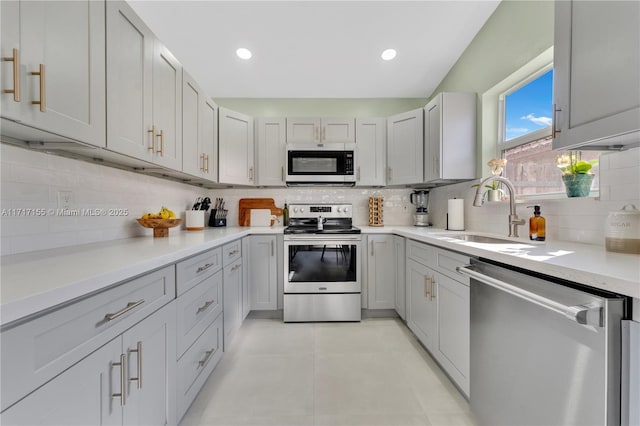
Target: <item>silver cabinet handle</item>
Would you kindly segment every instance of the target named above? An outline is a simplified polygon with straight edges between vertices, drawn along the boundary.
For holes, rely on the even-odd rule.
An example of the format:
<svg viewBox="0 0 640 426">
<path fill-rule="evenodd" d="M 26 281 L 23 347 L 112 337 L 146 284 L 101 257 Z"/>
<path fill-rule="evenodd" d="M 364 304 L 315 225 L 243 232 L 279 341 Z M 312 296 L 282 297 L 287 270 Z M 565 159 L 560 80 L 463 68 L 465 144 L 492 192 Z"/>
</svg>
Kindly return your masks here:
<svg viewBox="0 0 640 426">
<path fill-rule="evenodd" d="M 231 267 L 231 271 L 234 271 L 241 267 L 241 264 L 238 264 L 232 268 Z"/>
<path fill-rule="evenodd" d="M 198 364 L 198 368 L 203 367 L 208 361 L 211 357 L 216 351 L 217 349 L 214 348 L 205 352 L 205 358 L 199 361 Z"/>
<path fill-rule="evenodd" d="M 281 166 L 281 179 L 283 183 L 285 180 L 285 175 L 284 166 Z"/>
<path fill-rule="evenodd" d="M 552 117 L 552 139 L 555 139 L 557 133 L 561 133 L 561 130 L 558 130 L 556 126 L 557 122 L 557 112 L 561 112 L 562 110 L 558 108 L 556 104 L 554 102 L 553 106 Z"/>
<path fill-rule="evenodd" d="M 228 255 L 230 257 L 238 253 L 240 251 L 238 250 L 233 250 L 229 252 Z"/>
<path fill-rule="evenodd" d="M 390 167 L 388 167 L 388 181 L 390 182 L 392 179 L 392 168 Z"/>
<path fill-rule="evenodd" d="M 526 290 L 504 282 L 468 268 L 472 265 L 458 266 L 456 271 L 471 278 L 521 299 L 564 316 L 580 324 L 600 327 L 604 327 L 604 321 L 602 317 L 602 307 L 585 305 L 569 306 L 563 304 Z"/>
<path fill-rule="evenodd" d="M 251 167 L 249 169 L 249 180 L 253 180 L 254 178 L 254 169 L 255 168 Z"/>
<path fill-rule="evenodd" d="M 13 94 L 13 98 L 15 102 L 20 102 L 20 68 L 19 49 L 13 48 L 11 57 L 3 57 L 1 61 L 13 62 L 12 70 L 13 72 L 13 89 L 6 89 L 2 92 Z"/>
<path fill-rule="evenodd" d="M 356 173 L 356 180 L 359 181 L 361 180 L 361 177 L 360 166 L 357 166 Z"/>
<path fill-rule="evenodd" d="M 106 314 L 104 318 L 106 321 L 110 321 L 114 320 L 130 311 L 143 304 L 146 300 L 142 299 L 136 302 L 129 302 L 126 307 L 117 312 L 113 313 Z"/>
<path fill-rule="evenodd" d="M 126 402 L 126 398 L 125 394 L 126 390 L 126 355 L 121 353 L 120 358 L 120 362 L 116 363 L 112 363 L 112 367 L 116 366 L 120 367 L 120 393 L 111 393 L 111 398 L 120 398 L 120 405 L 125 407 Z"/>
<path fill-rule="evenodd" d="M 209 300 L 205 302 L 205 304 L 197 309 L 196 314 L 199 314 L 204 311 L 208 309 L 208 307 L 214 303 L 215 303 L 215 300 Z"/>
<path fill-rule="evenodd" d="M 273 252 L 275 252 L 274 247 L 274 242 L 275 241 L 271 240 L 271 257 L 273 257 L 275 253 Z"/>
<path fill-rule="evenodd" d="M 138 341 L 135 349 L 128 349 L 128 353 L 136 353 L 137 357 L 137 377 L 132 377 L 128 380 L 133 382 L 133 381 L 137 382 L 137 388 L 140 389 L 142 388 L 142 342 Z"/>
<path fill-rule="evenodd" d="M 208 263 L 202 266 L 197 269 L 196 273 L 198 273 L 202 272 L 206 270 L 215 264 L 211 263 Z"/>
</svg>

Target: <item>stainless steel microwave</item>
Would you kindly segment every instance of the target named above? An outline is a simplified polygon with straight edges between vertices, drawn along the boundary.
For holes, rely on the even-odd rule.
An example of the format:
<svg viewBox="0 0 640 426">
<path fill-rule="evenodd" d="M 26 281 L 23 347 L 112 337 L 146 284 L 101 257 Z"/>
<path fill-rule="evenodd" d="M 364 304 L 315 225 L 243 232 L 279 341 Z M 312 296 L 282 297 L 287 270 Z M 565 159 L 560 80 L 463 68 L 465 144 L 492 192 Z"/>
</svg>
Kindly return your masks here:
<svg viewBox="0 0 640 426">
<path fill-rule="evenodd" d="M 287 144 L 286 154 L 287 156 L 286 163 L 287 174 L 286 179 L 287 185 L 340 185 L 351 186 L 355 185 L 354 163 L 355 159 L 355 144 L 337 144 L 315 144 L 310 146 L 301 144 Z"/>
</svg>

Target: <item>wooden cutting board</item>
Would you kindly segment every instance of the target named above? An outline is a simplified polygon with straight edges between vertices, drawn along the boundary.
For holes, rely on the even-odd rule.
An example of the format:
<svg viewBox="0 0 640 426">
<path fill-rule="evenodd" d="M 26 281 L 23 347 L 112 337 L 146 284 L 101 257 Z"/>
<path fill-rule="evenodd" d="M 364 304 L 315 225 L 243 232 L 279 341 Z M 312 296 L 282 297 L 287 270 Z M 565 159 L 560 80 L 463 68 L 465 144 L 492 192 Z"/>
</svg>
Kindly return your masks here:
<svg viewBox="0 0 640 426">
<path fill-rule="evenodd" d="M 284 209 L 276 207 L 275 202 L 273 198 L 244 198 L 239 200 L 239 207 L 238 222 L 239 226 L 250 226 L 250 209 L 271 209 L 271 215 L 282 216 Z"/>
</svg>

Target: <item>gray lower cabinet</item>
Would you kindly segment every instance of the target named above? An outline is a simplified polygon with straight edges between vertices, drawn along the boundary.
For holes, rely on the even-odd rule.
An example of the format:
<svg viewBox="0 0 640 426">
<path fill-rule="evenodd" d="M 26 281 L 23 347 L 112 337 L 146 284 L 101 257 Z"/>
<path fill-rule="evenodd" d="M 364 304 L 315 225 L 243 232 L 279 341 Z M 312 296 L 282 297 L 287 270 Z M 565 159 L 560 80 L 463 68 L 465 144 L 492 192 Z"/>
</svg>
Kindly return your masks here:
<svg viewBox="0 0 640 426">
<path fill-rule="evenodd" d="M 469 280 L 457 272 L 455 268 L 469 263 L 469 257 L 414 241 L 407 240 L 406 281 L 408 294 L 407 323 L 409 327 L 457 385 L 465 394 L 469 396 L 470 307 Z"/>
<path fill-rule="evenodd" d="M 65 424 L 69 425 L 108 424 L 112 425 L 173 424 L 176 420 L 174 397 L 170 396 L 175 378 L 175 370 L 170 361 L 175 353 L 175 303 L 172 302 L 84 358 L 25 397 L 2 413 L 2 424 L 47 425 Z"/>
<path fill-rule="evenodd" d="M 250 305 L 250 310 L 277 310 L 277 247 L 275 235 L 253 235 L 248 238 L 248 252 L 245 254 L 248 274 L 248 285 Z"/>
<path fill-rule="evenodd" d="M 223 246 L 223 303 L 224 351 L 228 350 L 233 340 L 243 321 L 243 270 L 242 247 L 242 240 L 239 239 Z"/>
<path fill-rule="evenodd" d="M 394 240 L 394 235 L 369 235 L 367 238 L 367 263 L 368 309 L 395 309 L 395 282 L 396 276 L 395 271 Z"/>
</svg>

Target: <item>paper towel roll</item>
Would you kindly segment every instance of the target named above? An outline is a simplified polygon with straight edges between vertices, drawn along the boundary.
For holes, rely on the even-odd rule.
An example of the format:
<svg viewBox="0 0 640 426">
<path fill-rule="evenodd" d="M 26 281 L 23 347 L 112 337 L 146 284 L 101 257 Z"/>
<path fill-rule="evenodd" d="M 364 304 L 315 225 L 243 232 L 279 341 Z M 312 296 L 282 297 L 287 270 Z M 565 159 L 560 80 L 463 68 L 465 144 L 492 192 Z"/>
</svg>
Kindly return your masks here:
<svg viewBox="0 0 640 426">
<path fill-rule="evenodd" d="M 464 199 L 448 199 L 448 230 L 453 230 L 460 231 L 464 230 Z"/>
</svg>

